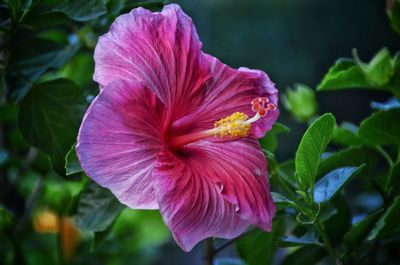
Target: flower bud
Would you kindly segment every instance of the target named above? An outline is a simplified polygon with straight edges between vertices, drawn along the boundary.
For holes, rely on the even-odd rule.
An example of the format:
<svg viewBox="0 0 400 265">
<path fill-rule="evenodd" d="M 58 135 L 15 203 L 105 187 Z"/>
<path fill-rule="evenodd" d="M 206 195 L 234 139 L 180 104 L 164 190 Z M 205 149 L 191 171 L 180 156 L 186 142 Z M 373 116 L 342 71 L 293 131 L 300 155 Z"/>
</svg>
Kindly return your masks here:
<svg viewBox="0 0 400 265">
<path fill-rule="evenodd" d="M 282 97 L 283 104 L 286 109 L 292 114 L 295 119 L 301 122 L 306 122 L 316 114 L 317 110 L 316 96 L 313 90 L 307 86 L 302 84 L 296 84 L 293 90 L 290 87 Z"/>
</svg>

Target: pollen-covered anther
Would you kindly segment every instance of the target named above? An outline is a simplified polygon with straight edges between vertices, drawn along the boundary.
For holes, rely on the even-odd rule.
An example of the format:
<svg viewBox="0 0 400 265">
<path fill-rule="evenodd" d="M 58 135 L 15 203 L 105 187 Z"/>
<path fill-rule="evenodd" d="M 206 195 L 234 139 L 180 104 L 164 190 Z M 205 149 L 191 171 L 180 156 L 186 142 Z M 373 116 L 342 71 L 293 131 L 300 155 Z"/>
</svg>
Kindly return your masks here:
<svg viewBox="0 0 400 265">
<path fill-rule="evenodd" d="M 272 111 L 276 110 L 276 105 L 272 103 L 268 103 L 270 104 L 267 104 L 267 110 Z"/>
<path fill-rule="evenodd" d="M 263 109 L 265 109 L 265 104 L 269 103 L 269 99 L 265 97 L 257 97 L 251 101 L 252 109 L 254 112 L 258 112 Z"/>
<path fill-rule="evenodd" d="M 235 112 L 235 113 L 214 123 L 215 131 L 215 136 L 219 136 L 218 135 L 222 138 L 226 137 L 224 136 L 229 136 L 233 138 L 236 137 L 245 137 L 250 133 L 251 127 L 250 123 L 245 122 L 248 120 L 248 116 L 241 112 Z"/>
<path fill-rule="evenodd" d="M 264 117 L 268 112 L 269 111 L 273 111 L 277 108 L 276 107 L 273 103 L 270 103 L 269 99 L 265 97 L 259 97 L 257 98 L 256 98 L 251 101 L 252 107 L 252 111 L 257 113 L 260 117 Z"/>
</svg>

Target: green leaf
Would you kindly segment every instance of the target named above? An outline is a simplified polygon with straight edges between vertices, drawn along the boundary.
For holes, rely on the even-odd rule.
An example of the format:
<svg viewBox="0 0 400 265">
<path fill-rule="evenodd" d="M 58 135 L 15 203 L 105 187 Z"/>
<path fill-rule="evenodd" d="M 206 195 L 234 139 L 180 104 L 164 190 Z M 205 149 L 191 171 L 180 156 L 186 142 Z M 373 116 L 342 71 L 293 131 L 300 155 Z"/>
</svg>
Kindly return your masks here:
<svg viewBox="0 0 400 265">
<path fill-rule="evenodd" d="M 37 75 L 37 72 L 43 71 L 40 66 L 47 68 L 54 65 L 60 66 L 66 62 L 73 54 L 66 56 L 61 56 L 67 53 L 72 48 L 68 44 L 65 46 L 61 43 L 55 41 L 48 38 L 40 38 L 38 37 L 36 38 L 29 39 L 19 44 L 15 48 L 15 52 L 12 54 L 11 61 L 13 67 L 18 66 L 21 73 L 29 77 Z M 28 45 L 31 49 L 25 49 Z M 76 51 L 77 47 L 74 47 Z M 64 53 L 60 55 L 60 53 Z"/>
<path fill-rule="evenodd" d="M 245 261 L 247 265 L 261 265 L 259 264 L 268 265 L 273 264 L 275 253 L 276 255 L 276 243 L 279 238 L 283 234 L 284 230 L 284 225 L 283 220 L 279 219 L 275 219 L 273 223 L 273 227 L 272 232 L 266 232 L 259 230 L 254 231 L 249 234 L 237 242 L 237 249 L 241 258 Z"/>
<path fill-rule="evenodd" d="M 263 151 L 267 160 L 268 164 L 268 169 L 271 176 L 277 175 L 276 174 L 277 172 L 275 171 L 279 170 L 279 164 L 277 160 L 276 159 L 275 155 L 271 152 L 267 150 L 263 149 Z"/>
<path fill-rule="evenodd" d="M 17 105 L 13 105 L 9 104 L 11 105 L 1 105 L 0 108 L 0 121 L 2 124 L 6 123 L 15 124 L 17 120 L 18 113 L 18 109 Z"/>
<path fill-rule="evenodd" d="M 282 237 L 278 240 L 277 245 L 280 247 L 290 247 L 307 246 L 314 245 L 321 246 L 321 244 L 319 241 L 319 236 L 317 232 L 315 231 L 309 231 L 302 236 L 300 237 L 296 237 L 291 235 Z"/>
<path fill-rule="evenodd" d="M 162 0 L 142 0 L 144 1 L 139 1 L 132 3 L 127 3 L 123 9 L 122 8 L 122 12 L 129 12 L 131 9 L 139 7 L 143 7 L 147 9 L 154 10 L 160 10 L 163 6 L 165 4 L 169 2 L 170 1 Z"/>
<path fill-rule="evenodd" d="M 75 148 L 75 143 L 68 152 L 65 158 L 65 162 L 66 176 L 71 175 L 82 172 L 83 171 L 81 167 L 80 162 L 77 155 Z"/>
<path fill-rule="evenodd" d="M 12 95 L 14 99 L 19 100 L 25 96 L 31 87 L 33 82 L 38 80 L 44 73 L 50 69 L 59 67 L 66 63 L 77 51 L 79 49 L 79 45 L 73 44 L 64 46 L 52 41 L 45 39 L 37 38 L 25 42 L 20 45 L 18 45 L 12 55 L 13 56 L 10 60 L 10 75 L 13 86 L 13 90 Z"/>
<path fill-rule="evenodd" d="M 271 152 L 275 152 L 276 149 L 278 145 L 277 134 L 285 133 L 290 132 L 290 129 L 286 126 L 280 123 L 275 123 L 270 131 L 261 139 L 260 138 L 260 142 L 263 148 Z"/>
<path fill-rule="evenodd" d="M 400 233 L 400 227 L 399 223 L 400 215 L 400 196 L 397 196 L 391 205 L 387 210 L 384 215 L 380 218 L 371 232 L 368 237 L 368 240 L 373 240 L 377 238 L 381 238 L 386 236 L 393 235 L 397 233 Z"/>
<path fill-rule="evenodd" d="M 340 127 L 335 127 L 333 134 L 332 141 L 339 144 L 343 145 L 352 146 L 357 146 L 362 145 L 362 141 L 358 138 L 357 131 L 358 133 L 358 127 L 351 123 L 345 122 L 340 125 Z"/>
<path fill-rule="evenodd" d="M 47 180 L 43 186 L 43 190 L 41 193 L 41 203 L 61 215 L 66 214 L 67 208 L 71 200 L 72 194 L 71 190 L 67 188 L 67 184 L 61 181 L 51 180 Z M 73 183 L 75 182 L 70 182 Z"/>
<path fill-rule="evenodd" d="M 373 88 L 367 81 L 363 73 L 359 67 L 355 64 L 353 60 L 349 59 L 340 59 L 335 62 L 335 64 L 324 77 L 320 84 L 318 85 L 317 90 L 336 90 L 352 88 Z"/>
<path fill-rule="evenodd" d="M 141 250 L 159 246 L 167 242 L 170 238 L 171 234 L 167 227 L 164 223 L 160 213 L 158 210 L 133 210 L 129 208 L 125 208 L 121 213 L 115 222 L 113 234 L 119 240 L 121 244 L 125 246 L 125 250 L 127 253 L 131 253 L 136 250 Z"/>
<path fill-rule="evenodd" d="M 377 87 L 382 86 L 388 83 L 391 77 L 393 76 L 395 68 L 395 63 L 392 59 L 389 50 L 386 48 L 382 48 L 373 58 L 368 64 L 363 63 L 358 57 L 356 50 L 353 50 L 354 59 L 356 63 L 364 73 L 368 82 L 372 85 Z"/>
<path fill-rule="evenodd" d="M 108 1 L 106 2 L 107 16 L 112 17 L 117 16 L 120 14 L 125 12 L 121 12 L 124 7 L 127 3 L 124 1 Z M 128 12 L 130 11 L 129 9 Z"/>
<path fill-rule="evenodd" d="M 382 210 L 380 210 L 368 216 L 362 220 L 354 224 L 351 228 L 345 235 L 343 239 L 344 244 L 349 247 L 357 247 L 363 242 L 374 226 L 375 224 L 382 214 Z"/>
<path fill-rule="evenodd" d="M 102 231 L 94 232 L 94 233 L 91 244 L 91 251 L 93 251 L 103 242 L 112 234 L 114 224 L 116 221 L 116 219 L 114 219 L 114 220 L 106 229 Z"/>
<path fill-rule="evenodd" d="M 395 56 L 394 58 L 395 64 L 394 76 L 391 79 L 389 83 L 385 85 L 385 89 L 389 90 L 390 92 L 394 94 L 395 97 L 400 98 L 400 53 L 398 52 Z"/>
<path fill-rule="evenodd" d="M 337 214 L 338 214 L 338 210 L 331 201 L 322 205 L 320 205 L 320 212 L 318 218 L 319 220 L 323 222 L 328 221 L 334 216 Z"/>
<path fill-rule="evenodd" d="M 106 9 L 105 5 L 104 0 L 68 0 L 55 8 L 54 11 L 59 11 L 64 13 L 73 20 L 80 21 L 82 22 L 94 19 L 106 13 Z"/>
<path fill-rule="evenodd" d="M 283 260 L 281 264 L 284 265 L 294 265 L 292 264 L 301 265 L 319 264 L 319 261 L 324 258 L 326 254 L 325 250 L 320 247 L 312 246 L 307 246 L 305 247 L 299 248 L 295 250 L 295 251 L 291 253 Z"/>
<path fill-rule="evenodd" d="M 285 94 L 282 94 L 282 101 L 284 106 L 293 116 L 297 120 L 301 122 L 306 122 L 310 119 L 316 114 L 317 110 L 317 103 L 315 94 L 313 90 L 309 87 L 303 84 L 295 84 L 294 89 L 288 88 Z"/>
<path fill-rule="evenodd" d="M 51 29 L 41 32 L 37 35 L 37 39 L 38 38 L 51 41 L 56 43 L 60 45 L 62 48 L 62 45 L 66 45 L 70 41 L 73 43 L 78 43 L 78 41 L 74 34 L 68 35 L 66 32 L 56 28 L 57 29 Z"/>
<path fill-rule="evenodd" d="M 396 32 L 400 34 L 400 1 L 396 0 L 391 0 L 393 1 L 387 1 L 388 5 L 387 7 L 387 11 L 389 19 L 391 26 Z"/>
<path fill-rule="evenodd" d="M 21 4 L 21 1 L 19 0 L 4 0 L 4 3 L 8 6 L 10 10 L 13 17 L 16 17 L 16 14 L 18 14 Z"/>
<path fill-rule="evenodd" d="M 371 101 L 371 107 L 376 109 L 379 110 L 388 111 L 386 110 L 396 109 L 400 108 L 400 100 L 397 99 L 393 97 L 393 98 L 390 99 L 383 103 L 373 101 L 372 103 Z"/>
<path fill-rule="evenodd" d="M 280 194 L 275 192 L 271 192 L 272 198 L 278 211 L 285 208 L 294 206 L 295 204 L 287 198 L 284 196 Z"/>
<path fill-rule="evenodd" d="M 66 64 L 61 71 L 60 76 L 61 77 L 73 80 L 76 83 L 80 86 L 83 87 L 87 86 L 91 81 L 93 83 L 92 78 L 94 70 L 94 65 L 93 54 L 89 52 L 79 52 Z"/>
<path fill-rule="evenodd" d="M 391 174 L 389 182 L 389 186 L 398 185 L 399 185 L 400 181 L 400 163 L 397 163 L 392 169 L 390 173 Z"/>
<path fill-rule="evenodd" d="M 309 87 L 303 84 L 295 84 L 294 89 L 288 88 L 285 94 L 282 94 L 282 101 L 284 106 L 293 116 L 297 120 L 301 122 L 306 122 L 310 119 L 316 114 L 317 110 L 317 106 L 316 97 L 314 91 Z"/>
<path fill-rule="evenodd" d="M 246 265 L 245 263 L 238 258 L 219 258 L 215 259 L 214 265 Z"/>
<path fill-rule="evenodd" d="M 313 190 L 314 184 L 317 172 L 318 166 L 321 156 L 329 142 L 330 142 L 335 124 L 335 117 L 329 113 L 323 115 L 311 124 L 303 136 L 296 154 L 295 163 L 297 180 L 300 185 L 301 189 L 306 190 L 311 186 L 311 193 Z"/>
<path fill-rule="evenodd" d="M 19 127 L 24 138 L 31 144 L 47 154 L 51 159 L 55 171 L 61 175 L 65 175 L 65 157 L 71 146 L 75 142 L 80 122 L 86 105 L 84 99 L 82 90 L 71 81 L 63 79 L 59 79 L 35 85 L 22 102 L 19 114 Z"/>
<path fill-rule="evenodd" d="M 33 9 L 31 13 L 30 11 L 19 26 L 31 29 L 40 29 L 47 28 L 50 26 L 54 26 L 52 27 L 59 25 L 63 23 L 68 23 L 69 19 L 64 13 L 54 12 L 50 12 L 46 11 L 42 12 L 42 10 L 37 10 Z"/>
<path fill-rule="evenodd" d="M 21 9 L 22 5 L 21 0 L 6 0 L 3 2 L 9 6 L 11 19 L 12 19 L 14 23 L 17 23 L 18 19 L 19 21 L 19 16 Z"/>
<path fill-rule="evenodd" d="M 9 230 L 12 225 L 13 225 L 14 219 L 13 215 L 12 214 L 9 210 L 5 208 L 0 205 L 0 235 L 2 235 L 4 231 Z"/>
<path fill-rule="evenodd" d="M 400 143 L 400 109 L 394 109 L 387 111 L 383 111 L 375 113 L 366 119 L 361 123 L 358 135 L 366 144 L 374 146 L 379 145 L 383 145 L 396 144 Z"/>
<path fill-rule="evenodd" d="M 334 216 L 325 221 L 325 227 L 329 237 L 333 245 L 336 246 L 342 244 L 342 241 L 345 234 L 351 227 L 352 214 L 348 200 L 342 194 L 338 194 L 328 202 L 336 209 Z"/>
<path fill-rule="evenodd" d="M 371 172 L 374 168 L 376 164 L 379 157 L 376 151 L 371 148 L 365 147 L 351 147 L 351 148 L 335 153 L 330 156 L 322 161 L 319 166 L 317 176 L 320 177 L 324 176 L 337 168 L 349 166 L 357 167 L 362 164 L 366 164 L 368 166 L 362 172 Z"/>
<path fill-rule="evenodd" d="M 295 162 L 294 160 L 290 160 L 281 164 L 279 168 L 279 173 L 280 175 L 286 182 L 288 184 L 292 187 L 296 189 L 300 188 L 298 186 L 297 180 L 295 176 Z"/>
<path fill-rule="evenodd" d="M 80 197 L 79 200 L 77 212 L 75 219 L 78 226 L 82 229 L 88 231 L 93 231 L 98 232 L 106 230 L 113 222 L 120 213 L 124 207 L 113 195 L 109 190 L 101 187 L 94 182 L 90 182 L 85 188 Z"/>
<path fill-rule="evenodd" d="M 333 197 L 351 180 L 351 178 L 355 176 L 364 166 L 360 166 L 358 167 L 344 167 L 336 169 L 325 176 L 316 183 L 314 189 L 314 201 L 317 203 L 321 203 L 329 201 Z"/>
</svg>

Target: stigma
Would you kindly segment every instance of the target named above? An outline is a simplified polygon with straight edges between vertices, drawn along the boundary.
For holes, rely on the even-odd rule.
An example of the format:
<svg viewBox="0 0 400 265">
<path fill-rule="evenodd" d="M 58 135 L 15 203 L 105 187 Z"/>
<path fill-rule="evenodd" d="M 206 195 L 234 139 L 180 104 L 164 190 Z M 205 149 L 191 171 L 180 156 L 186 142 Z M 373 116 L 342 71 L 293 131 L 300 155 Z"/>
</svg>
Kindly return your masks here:
<svg viewBox="0 0 400 265">
<path fill-rule="evenodd" d="M 184 145 L 207 138 L 211 136 L 223 138 L 237 138 L 246 137 L 250 134 L 251 130 L 251 124 L 257 121 L 268 114 L 271 110 L 272 111 L 276 110 L 276 106 L 272 103 L 270 103 L 269 99 L 265 97 L 259 97 L 251 100 L 251 108 L 255 115 L 250 118 L 242 112 L 236 112 L 214 123 L 214 128 L 202 131 L 180 136 L 173 137 L 169 139 L 169 146 L 174 148 L 178 148 Z"/>
<path fill-rule="evenodd" d="M 252 100 L 251 103 L 252 107 L 252 111 L 256 113 L 253 117 L 249 119 L 247 115 L 241 112 L 236 112 L 214 123 L 215 128 L 213 131 L 215 137 L 219 136 L 222 138 L 228 136 L 232 138 L 240 137 L 244 137 L 248 136 L 251 130 L 251 124 L 263 117 L 266 116 L 269 111 L 273 111 L 277 108 L 274 104 L 270 103 L 268 98 L 264 97 L 260 97 Z"/>
</svg>

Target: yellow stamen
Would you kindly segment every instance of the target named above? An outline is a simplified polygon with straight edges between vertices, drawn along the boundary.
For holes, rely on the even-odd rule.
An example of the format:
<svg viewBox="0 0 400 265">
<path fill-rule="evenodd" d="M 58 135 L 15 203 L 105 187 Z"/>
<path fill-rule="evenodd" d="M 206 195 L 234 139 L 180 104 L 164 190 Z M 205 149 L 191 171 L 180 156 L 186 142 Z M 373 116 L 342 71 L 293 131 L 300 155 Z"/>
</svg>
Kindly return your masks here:
<svg viewBox="0 0 400 265">
<path fill-rule="evenodd" d="M 211 136 L 224 138 L 225 136 L 229 136 L 230 138 L 245 137 L 249 135 L 251 130 L 251 124 L 255 122 L 261 118 L 267 115 L 268 111 L 272 111 L 276 109 L 276 106 L 272 103 L 268 103 L 270 99 L 266 98 L 256 98 L 251 102 L 253 111 L 257 113 L 249 119 L 247 115 L 241 112 L 236 112 L 214 123 L 214 128 L 202 131 L 195 132 L 184 135 L 177 136 L 169 138 L 168 141 L 169 147 L 173 149 L 177 149 L 183 146 L 206 138 Z"/>
<path fill-rule="evenodd" d="M 230 136 L 231 138 L 238 137 L 246 137 L 249 133 L 251 129 L 251 127 L 250 123 L 245 122 L 248 120 L 248 116 L 241 112 L 236 112 L 214 123 L 214 136 L 218 136 L 219 135 L 222 139 L 226 136 Z"/>
</svg>

